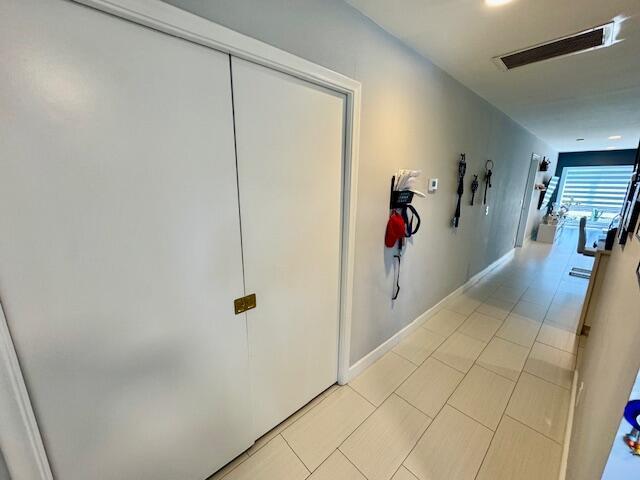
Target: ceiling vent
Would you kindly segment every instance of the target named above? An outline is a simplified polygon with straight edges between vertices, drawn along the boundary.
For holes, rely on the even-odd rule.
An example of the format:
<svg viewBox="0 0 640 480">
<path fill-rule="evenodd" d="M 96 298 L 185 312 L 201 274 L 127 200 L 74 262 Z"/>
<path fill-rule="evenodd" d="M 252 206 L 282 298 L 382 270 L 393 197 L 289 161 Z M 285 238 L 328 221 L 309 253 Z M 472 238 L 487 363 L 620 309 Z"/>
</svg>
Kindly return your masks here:
<svg viewBox="0 0 640 480">
<path fill-rule="evenodd" d="M 582 32 L 528 48 L 500 56 L 493 59 L 496 64 L 503 70 L 510 70 L 527 65 L 556 58 L 575 54 L 608 46 L 612 44 L 613 38 L 613 31 L 614 21 L 605 25 L 593 28 Z"/>
</svg>

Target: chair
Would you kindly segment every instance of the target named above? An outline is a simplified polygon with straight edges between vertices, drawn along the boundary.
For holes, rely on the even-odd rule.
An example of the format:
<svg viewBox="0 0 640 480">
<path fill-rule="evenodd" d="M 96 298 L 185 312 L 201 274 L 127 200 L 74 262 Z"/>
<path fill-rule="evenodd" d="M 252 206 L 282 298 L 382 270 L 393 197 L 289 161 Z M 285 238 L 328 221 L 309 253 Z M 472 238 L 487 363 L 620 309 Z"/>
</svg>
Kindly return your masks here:
<svg viewBox="0 0 640 480">
<path fill-rule="evenodd" d="M 577 253 L 590 257 L 594 257 L 596 253 L 596 249 L 588 247 L 586 247 L 586 229 L 587 217 L 581 217 L 579 223 L 579 227 L 577 249 Z M 590 278 L 591 270 L 575 267 L 573 267 L 569 275 L 578 277 L 583 278 Z"/>
</svg>

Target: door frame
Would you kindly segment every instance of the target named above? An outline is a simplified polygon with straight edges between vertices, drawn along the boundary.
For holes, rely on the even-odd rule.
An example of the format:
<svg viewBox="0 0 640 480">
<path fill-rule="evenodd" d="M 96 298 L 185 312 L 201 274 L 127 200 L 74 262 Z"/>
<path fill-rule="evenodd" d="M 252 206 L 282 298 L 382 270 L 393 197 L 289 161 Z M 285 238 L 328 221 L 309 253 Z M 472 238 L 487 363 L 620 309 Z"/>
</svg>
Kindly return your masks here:
<svg viewBox="0 0 640 480">
<path fill-rule="evenodd" d="M 360 126 L 361 95 L 362 87 L 360 82 L 309 61 L 158 0 L 71 0 L 77 3 L 153 29 L 296 77 L 346 95 L 345 130 L 345 142 L 343 158 L 342 211 L 340 262 L 340 298 L 337 382 L 343 385 L 350 380 L 349 373 L 353 286 Z M 13 480 L 52 480 L 53 477 L 6 320 L 0 300 L 0 385 L 11 385 L 9 389 L 0 389 L 0 404 L 4 410 L 0 431 L 7 440 L 3 454 Z"/>
<path fill-rule="evenodd" d="M 534 192 L 535 181 L 538 168 L 542 156 L 536 153 L 532 153 L 526 180 L 522 203 L 520 210 L 519 220 L 515 238 L 514 247 L 522 247 L 524 243 L 524 238 L 526 234 L 527 221 L 530 211 L 531 200 Z M 535 171 L 534 168 L 534 162 L 535 164 Z"/>
</svg>

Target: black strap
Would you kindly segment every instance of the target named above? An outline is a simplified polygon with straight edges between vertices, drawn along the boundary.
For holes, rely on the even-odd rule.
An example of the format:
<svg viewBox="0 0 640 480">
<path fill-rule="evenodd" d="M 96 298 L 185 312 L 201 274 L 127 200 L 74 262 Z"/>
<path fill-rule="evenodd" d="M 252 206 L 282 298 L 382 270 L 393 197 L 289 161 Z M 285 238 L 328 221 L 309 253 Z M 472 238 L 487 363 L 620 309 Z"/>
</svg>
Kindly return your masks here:
<svg viewBox="0 0 640 480">
<path fill-rule="evenodd" d="M 417 233 L 420 227 L 421 220 L 415 208 L 410 203 L 402 207 L 401 213 L 406 225 L 406 233 L 405 237 L 408 238 Z M 407 210 L 411 210 L 412 214 L 412 218 L 409 220 Z M 415 228 L 413 228 L 413 222 L 415 218 L 416 222 Z"/>
<path fill-rule="evenodd" d="M 458 229 L 459 223 L 459 219 L 461 215 L 461 201 L 464 191 L 464 178 L 466 171 L 466 155 L 461 153 L 461 158 L 459 162 L 458 171 L 458 184 L 457 193 L 458 197 L 453 222 L 453 226 Z"/>
<path fill-rule="evenodd" d="M 463 181 L 463 175 L 459 177 L 459 181 L 458 185 L 457 194 L 458 195 L 457 200 L 456 208 L 454 216 L 454 227 L 458 229 L 459 223 L 459 219 L 461 215 L 461 200 L 464 192 Z"/>
<path fill-rule="evenodd" d="M 399 252 L 398 254 L 394 255 L 394 259 L 398 259 L 398 264 L 396 276 L 395 287 L 395 291 L 392 297 L 392 300 L 396 300 L 398 297 L 400 290 L 399 280 L 400 274 L 400 272 L 401 256 Z"/>
</svg>

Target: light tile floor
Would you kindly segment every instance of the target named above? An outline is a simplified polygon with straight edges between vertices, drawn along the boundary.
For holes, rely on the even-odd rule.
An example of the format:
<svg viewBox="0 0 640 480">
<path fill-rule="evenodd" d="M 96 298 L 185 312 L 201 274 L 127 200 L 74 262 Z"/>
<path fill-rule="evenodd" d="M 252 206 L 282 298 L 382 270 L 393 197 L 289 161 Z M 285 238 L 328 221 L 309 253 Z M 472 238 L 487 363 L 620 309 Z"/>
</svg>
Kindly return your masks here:
<svg viewBox="0 0 640 480">
<path fill-rule="evenodd" d="M 393 349 L 346 386 L 334 386 L 256 442 L 249 450 L 210 478 L 214 480 L 477 480 L 556 480 L 559 471 L 576 357 L 583 346 L 583 338 L 575 335 L 587 280 L 567 275 L 572 266 L 589 268 L 593 260 L 576 254 L 577 231 L 565 230 L 555 246 L 531 243 L 516 252 L 515 258 L 445 305 Z"/>
</svg>

